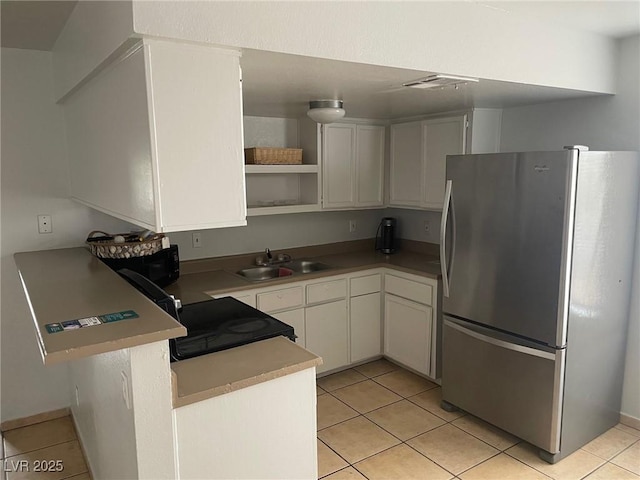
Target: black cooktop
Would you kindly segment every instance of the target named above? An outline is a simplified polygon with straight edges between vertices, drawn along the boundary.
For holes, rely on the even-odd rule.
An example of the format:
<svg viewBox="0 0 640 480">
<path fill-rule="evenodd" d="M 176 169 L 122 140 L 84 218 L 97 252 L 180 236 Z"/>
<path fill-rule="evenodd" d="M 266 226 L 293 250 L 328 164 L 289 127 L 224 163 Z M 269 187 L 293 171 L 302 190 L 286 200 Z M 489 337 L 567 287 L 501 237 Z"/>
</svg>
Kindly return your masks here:
<svg viewBox="0 0 640 480">
<path fill-rule="evenodd" d="M 282 335 L 295 342 L 296 336 L 292 327 L 266 314 L 231 297 L 225 297 L 186 305 L 180 309 L 176 308 L 177 302 L 161 288 L 139 273 L 126 269 L 122 269 L 117 272 L 147 297 L 186 327 L 187 336 L 169 340 L 172 362 L 215 352 Z"/>
<path fill-rule="evenodd" d="M 170 347 L 173 360 L 181 360 L 234 347 L 269 338 L 282 335 L 295 341 L 294 328 L 270 316 L 231 297 L 225 297 L 186 305 L 179 312 L 179 321 L 186 327 L 188 332 L 187 336 L 170 340 Z"/>
</svg>

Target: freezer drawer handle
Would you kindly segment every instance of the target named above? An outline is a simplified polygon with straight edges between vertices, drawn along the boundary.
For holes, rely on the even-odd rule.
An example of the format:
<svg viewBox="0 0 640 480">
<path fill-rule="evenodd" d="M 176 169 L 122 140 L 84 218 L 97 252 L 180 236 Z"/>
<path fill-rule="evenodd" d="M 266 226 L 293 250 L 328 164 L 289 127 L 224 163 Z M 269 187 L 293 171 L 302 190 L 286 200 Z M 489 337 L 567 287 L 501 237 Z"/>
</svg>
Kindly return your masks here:
<svg viewBox="0 0 640 480">
<path fill-rule="evenodd" d="M 443 281 L 443 293 L 444 297 L 449 297 L 449 275 L 447 258 L 446 253 L 446 230 L 451 200 L 452 186 L 452 180 L 447 180 L 446 184 L 443 211 L 441 218 L 440 247 L 440 258 Z"/>
<path fill-rule="evenodd" d="M 551 353 L 542 351 L 532 348 L 507 342 L 502 340 L 496 339 L 472 330 L 471 330 L 449 320 L 445 320 L 445 325 L 467 335 L 475 338 L 481 341 L 503 348 L 533 356 L 555 361 L 555 355 Z"/>
</svg>

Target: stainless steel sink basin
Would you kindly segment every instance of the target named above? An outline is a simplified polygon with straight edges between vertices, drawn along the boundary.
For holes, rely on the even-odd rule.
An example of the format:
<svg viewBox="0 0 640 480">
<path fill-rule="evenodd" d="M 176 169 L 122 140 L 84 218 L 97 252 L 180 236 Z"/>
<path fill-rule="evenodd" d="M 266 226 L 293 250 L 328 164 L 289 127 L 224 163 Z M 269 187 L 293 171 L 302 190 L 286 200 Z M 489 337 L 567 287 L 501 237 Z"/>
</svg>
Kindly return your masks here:
<svg viewBox="0 0 640 480">
<path fill-rule="evenodd" d="M 253 267 L 242 269 L 235 273 L 250 281 L 258 282 L 299 274 L 305 274 L 333 268 L 328 265 L 319 262 L 307 260 L 294 260 L 278 265 L 273 265 Z"/>
<path fill-rule="evenodd" d="M 236 272 L 237 274 L 242 276 L 251 281 L 262 281 L 276 278 L 289 276 L 294 273 L 292 269 L 279 266 L 266 266 L 264 267 L 255 267 L 243 269 Z"/>
<path fill-rule="evenodd" d="M 296 260 L 289 262 L 285 263 L 283 266 L 292 270 L 296 272 L 303 273 L 309 273 L 328 269 L 332 268 L 330 266 L 322 263 L 308 260 Z"/>
</svg>

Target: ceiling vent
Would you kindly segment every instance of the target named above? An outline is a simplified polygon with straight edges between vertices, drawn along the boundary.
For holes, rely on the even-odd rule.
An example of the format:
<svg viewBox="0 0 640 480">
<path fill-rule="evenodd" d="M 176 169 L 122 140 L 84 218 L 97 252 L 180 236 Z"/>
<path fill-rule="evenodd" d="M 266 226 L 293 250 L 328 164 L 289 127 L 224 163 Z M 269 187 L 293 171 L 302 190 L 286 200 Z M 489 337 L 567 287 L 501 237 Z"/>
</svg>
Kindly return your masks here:
<svg viewBox="0 0 640 480">
<path fill-rule="evenodd" d="M 439 74 L 435 74 L 423 78 L 404 83 L 403 86 L 407 87 L 425 89 L 440 88 L 450 86 L 456 86 L 471 82 L 477 83 L 479 80 L 475 78 L 454 76 Z"/>
</svg>

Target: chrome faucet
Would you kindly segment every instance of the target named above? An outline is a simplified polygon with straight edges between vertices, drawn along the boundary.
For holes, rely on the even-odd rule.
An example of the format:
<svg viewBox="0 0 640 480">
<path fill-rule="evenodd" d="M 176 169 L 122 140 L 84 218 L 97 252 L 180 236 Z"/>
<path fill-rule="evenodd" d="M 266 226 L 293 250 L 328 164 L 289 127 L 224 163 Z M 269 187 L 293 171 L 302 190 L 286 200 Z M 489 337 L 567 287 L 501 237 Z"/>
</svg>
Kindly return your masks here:
<svg viewBox="0 0 640 480">
<path fill-rule="evenodd" d="M 274 257 L 270 249 L 266 247 L 265 251 L 265 255 L 257 257 L 255 261 L 256 265 L 266 266 L 271 265 L 279 265 L 291 261 L 291 257 L 289 254 L 281 253 L 277 255 L 277 258 Z"/>
</svg>

